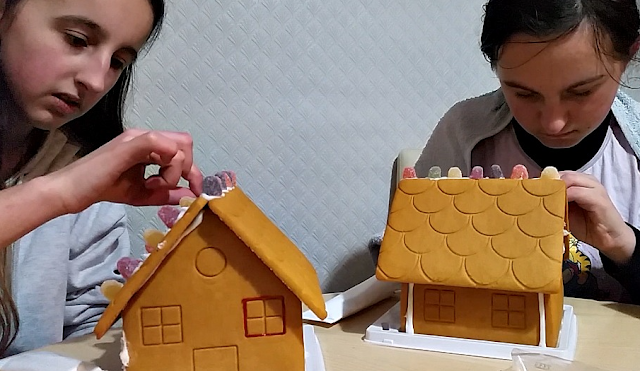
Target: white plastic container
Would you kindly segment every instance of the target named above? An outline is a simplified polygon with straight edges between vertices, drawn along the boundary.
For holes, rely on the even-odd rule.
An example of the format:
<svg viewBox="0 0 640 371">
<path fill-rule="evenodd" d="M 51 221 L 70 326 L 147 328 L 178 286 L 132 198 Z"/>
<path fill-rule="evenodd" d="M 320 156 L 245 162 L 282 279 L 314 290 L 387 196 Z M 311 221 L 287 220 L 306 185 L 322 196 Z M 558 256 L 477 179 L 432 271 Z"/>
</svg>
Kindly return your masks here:
<svg viewBox="0 0 640 371">
<path fill-rule="evenodd" d="M 512 360 L 511 353 L 513 349 L 519 349 L 531 352 L 550 355 L 569 360 L 574 360 L 577 341 L 577 321 L 571 305 L 564 305 L 564 310 L 559 337 L 558 347 L 554 348 L 487 341 L 465 339 L 450 337 L 415 334 L 409 334 L 399 331 L 400 323 L 400 304 L 398 303 L 375 322 L 367 328 L 364 340 L 370 343 L 386 346 L 423 350 L 500 359 Z"/>
<path fill-rule="evenodd" d="M 0 370 L 5 371 L 23 371 L 27 370 L 32 371 L 106 371 L 93 364 L 57 354 L 49 351 L 29 351 L 0 360 Z M 303 338 L 305 349 L 305 371 L 325 371 L 325 367 L 321 349 L 317 338 L 315 334 L 313 326 L 304 324 L 303 327 Z"/>
<path fill-rule="evenodd" d="M 314 327 L 311 325 L 303 324 L 303 338 L 305 350 L 305 371 L 325 371 L 325 367 L 323 358 L 322 353 L 319 342 L 315 334 Z"/>
</svg>

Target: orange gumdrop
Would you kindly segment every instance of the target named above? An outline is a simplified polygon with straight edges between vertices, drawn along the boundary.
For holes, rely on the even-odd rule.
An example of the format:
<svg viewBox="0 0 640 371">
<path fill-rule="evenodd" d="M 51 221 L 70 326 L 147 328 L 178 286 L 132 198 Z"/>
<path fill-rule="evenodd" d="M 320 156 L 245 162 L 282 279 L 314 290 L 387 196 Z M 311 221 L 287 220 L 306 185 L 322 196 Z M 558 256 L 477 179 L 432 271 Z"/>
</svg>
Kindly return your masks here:
<svg viewBox="0 0 640 371">
<path fill-rule="evenodd" d="M 528 179 L 528 171 L 526 167 L 524 165 L 518 164 L 513 167 L 511 175 L 511 179 Z"/>
</svg>

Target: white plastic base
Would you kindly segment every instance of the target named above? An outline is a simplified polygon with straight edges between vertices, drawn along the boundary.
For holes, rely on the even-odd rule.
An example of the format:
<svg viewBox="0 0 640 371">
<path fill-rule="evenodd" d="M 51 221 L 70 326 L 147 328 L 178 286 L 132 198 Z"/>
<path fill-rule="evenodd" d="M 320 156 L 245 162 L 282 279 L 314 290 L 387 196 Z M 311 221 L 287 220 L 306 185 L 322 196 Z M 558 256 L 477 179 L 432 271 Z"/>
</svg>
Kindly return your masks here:
<svg viewBox="0 0 640 371">
<path fill-rule="evenodd" d="M 64 356 L 48 351 L 30 351 L 9 357 L 0 360 L 0 370 L 5 371 L 45 370 L 48 371 L 105 371 L 91 363 L 83 362 L 77 359 Z M 325 371 L 325 367 L 319 342 L 315 334 L 313 326 L 304 324 L 303 327 L 303 338 L 305 349 L 305 371 Z"/>
<path fill-rule="evenodd" d="M 305 371 L 325 371 L 325 367 L 321 349 L 313 327 L 312 325 L 303 324 L 303 338 L 305 350 Z"/>
<path fill-rule="evenodd" d="M 399 302 L 375 322 L 367 328 L 364 340 L 367 342 L 386 346 L 415 349 L 474 356 L 511 360 L 511 353 L 513 349 L 518 349 L 557 357 L 568 360 L 574 360 L 577 341 L 577 321 L 571 305 L 564 305 L 564 310 L 559 337 L 559 346 L 554 348 L 477 340 L 473 340 L 449 337 L 405 333 L 399 331 L 400 309 Z"/>
</svg>

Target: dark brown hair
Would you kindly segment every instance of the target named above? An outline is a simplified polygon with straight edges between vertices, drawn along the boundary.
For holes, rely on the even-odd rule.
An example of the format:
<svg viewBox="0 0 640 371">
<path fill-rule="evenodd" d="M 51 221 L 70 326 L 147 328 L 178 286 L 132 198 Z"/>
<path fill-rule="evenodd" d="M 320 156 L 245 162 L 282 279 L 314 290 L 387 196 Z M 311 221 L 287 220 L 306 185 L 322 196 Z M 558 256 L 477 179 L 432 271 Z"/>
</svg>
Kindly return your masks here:
<svg viewBox="0 0 640 371">
<path fill-rule="evenodd" d="M 640 19 L 636 0 L 490 0 L 484 5 L 485 13 L 481 41 L 481 50 L 494 69 L 497 65 L 502 47 L 515 34 L 525 34 L 543 39 L 552 40 L 571 33 L 584 23 L 593 28 L 594 44 L 600 55 L 606 55 L 620 61 L 629 61 L 634 58 L 633 47 L 639 37 Z"/>
</svg>

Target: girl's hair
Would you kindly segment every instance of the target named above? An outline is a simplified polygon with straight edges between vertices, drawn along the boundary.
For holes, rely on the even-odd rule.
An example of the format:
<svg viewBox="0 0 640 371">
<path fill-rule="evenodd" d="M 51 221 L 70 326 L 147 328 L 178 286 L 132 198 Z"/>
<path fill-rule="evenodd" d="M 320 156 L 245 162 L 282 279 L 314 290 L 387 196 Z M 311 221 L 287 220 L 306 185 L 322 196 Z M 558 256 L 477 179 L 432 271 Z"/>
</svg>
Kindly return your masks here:
<svg viewBox="0 0 640 371">
<path fill-rule="evenodd" d="M 129 65 L 123 71 L 113 88 L 93 107 L 84 115 L 64 125 L 62 129 L 69 138 L 82 146 L 81 154 L 86 154 L 106 143 L 120 134 L 124 131 L 124 104 L 133 73 L 133 65 Z M 10 287 L 11 277 L 11 255 L 10 246 L 4 247 L 0 246 L 0 357 L 16 337 L 19 323 L 16 305 L 12 298 Z M 3 142 L 2 133 L 12 129 L 12 120 L 20 114 L 7 83 L 6 78 L 0 64 L 0 154 L 2 149 Z M 165 14 L 165 0 L 149 0 L 153 13 L 152 29 L 146 44 L 148 48 L 158 37 Z M 4 17 L 12 17 L 22 0 L 5 0 Z M 6 179 L 0 179 L 0 189 L 4 188 Z"/>
<path fill-rule="evenodd" d="M 494 69 L 497 65 L 502 47 L 515 34 L 524 34 L 551 41 L 571 33 L 584 23 L 592 27 L 594 38 L 594 45 L 599 54 L 608 56 L 620 61 L 631 61 L 636 50 L 634 46 L 639 37 L 640 19 L 636 0 L 489 0 L 485 5 L 484 23 L 481 38 L 481 50 Z"/>
</svg>

